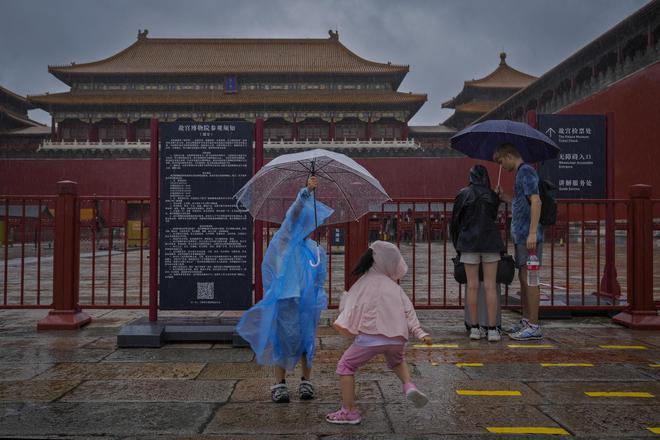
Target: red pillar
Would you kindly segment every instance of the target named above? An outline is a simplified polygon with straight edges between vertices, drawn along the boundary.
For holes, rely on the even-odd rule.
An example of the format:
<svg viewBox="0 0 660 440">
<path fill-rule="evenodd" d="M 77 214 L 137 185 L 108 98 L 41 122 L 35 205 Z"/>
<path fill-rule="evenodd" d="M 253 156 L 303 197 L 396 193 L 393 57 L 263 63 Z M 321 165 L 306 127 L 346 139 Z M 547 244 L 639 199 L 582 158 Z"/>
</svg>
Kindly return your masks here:
<svg viewBox="0 0 660 440">
<path fill-rule="evenodd" d="M 366 139 L 371 139 L 372 137 L 372 127 L 373 125 L 371 119 L 369 119 L 367 123 L 366 130 Z"/>
<path fill-rule="evenodd" d="M 127 122 L 126 127 L 127 134 L 127 138 L 126 138 L 128 142 L 135 142 L 136 140 L 136 130 L 135 123 L 129 122 Z"/>
<path fill-rule="evenodd" d="M 62 139 L 62 127 L 61 123 L 57 123 L 56 132 L 56 139 L 57 141 L 61 141 Z"/>
<path fill-rule="evenodd" d="M 299 138 L 299 124 L 297 121 L 292 123 L 292 136 L 293 140 L 298 140 Z"/>
<path fill-rule="evenodd" d="M 53 141 L 53 142 L 57 140 L 56 125 L 54 117 L 51 117 L 51 141 Z"/>
<path fill-rule="evenodd" d="M 96 123 L 92 123 L 90 122 L 88 126 L 88 140 L 91 142 L 98 142 L 98 126 Z"/>
<path fill-rule="evenodd" d="M 263 290 L 261 264 L 263 257 L 263 230 L 264 222 L 260 221 L 254 221 L 254 247 L 255 257 L 254 255 L 255 266 L 254 270 L 255 274 L 255 303 L 259 302 L 263 297 Z M 264 165 L 264 151 L 263 147 L 264 133 L 264 123 L 263 119 L 257 119 L 255 123 L 254 135 L 255 147 L 254 174 L 256 174 Z"/>
<path fill-rule="evenodd" d="M 616 298 L 621 295 L 621 289 L 617 279 L 617 274 L 615 262 L 615 208 L 613 203 L 607 203 L 606 208 L 605 229 L 605 261 L 602 278 L 600 284 L 600 295 Z M 608 199 L 615 199 L 615 183 L 614 176 L 615 170 L 614 117 L 614 113 L 606 113 L 606 191 Z"/>
<path fill-rule="evenodd" d="M 652 187 L 648 185 L 633 185 L 630 189 L 630 203 L 628 219 L 628 241 L 627 252 L 628 256 L 627 285 L 628 308 L 622 312 L 613 317 L 613 321 L 628 327 L 637 329 L 660 330 L 660 317 L 655 307 L 653 295 L 653 203 L 651 199 Z"/>
<path fill-rule="evenodd" d="M 360 257 L 368 249 L 368 217 L 365 215 L 357 221 L 347 223 L 345 238 L 345 288 L 347 291 L 358 278 L 351 275 L 353 269 L 357 263 Z"/>
<path fill-rule="evenodd" d="M 403 140 L 407 140 L 409 135 L 409 128 L 407 122 L 407 121 L 402 123 L 402 138 Z"/>
<path fill-rule="evenodd" d="M 48 315 L 39 321 L 37 325 L 37 330 L 75 330 L 91 322 L 91 317 L 82 311 L 78 303 L 79 299 L 80 233 L 80 211 L 77 193 L 77 183 L 70 181 L 59 181 L 57 185 L 57 198 L 55 212 L 55 232 L 53 266 L 53 308 Z"/>
<path fill-rule="evenodd" d="M 333 119 L 333 121 L 330 122 L 329 127 L 329 139 L 331 140 L 335 139 L 336 125 L 336 124 Z"/>
<path fill-rule="evenodd" d="M 150 235 L 150 246 L 149 255 L 150 259 L 149 274 L 149 321 L 153 322 L 157 321 L 158 300 L 158 252 L 159 246 L 158 242 L 159 230 L 159 154 L 158 150 L 159 144 L 159 132 L 158 119 L 152 118 L 150 126 L 151 131 L 150 150 L 151 154 L 150 163 Z"/>
<path fill-rule="evenodd" d="M 526 114 L 527 124 L 532 127 L 536 129 L 538 124 L 537 121 L 537 115 L 536 110 L 531 109 L 533 110 L 528 110 Z"/>
</svg>

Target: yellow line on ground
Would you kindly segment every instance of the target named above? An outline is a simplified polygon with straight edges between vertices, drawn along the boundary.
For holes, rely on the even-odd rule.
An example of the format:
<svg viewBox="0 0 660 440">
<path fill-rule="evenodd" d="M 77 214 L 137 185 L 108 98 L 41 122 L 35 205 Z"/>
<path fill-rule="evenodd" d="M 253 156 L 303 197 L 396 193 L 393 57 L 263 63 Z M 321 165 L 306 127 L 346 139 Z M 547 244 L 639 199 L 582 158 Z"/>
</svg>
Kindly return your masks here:
<svg viewBox="0 0 660 440">
<path fill-rule="evenodd" d="M 443 348 L 457 348 L 460 346 L 457 344 L 434 344 L 430 345 L 424 344 L 416 344 L 412 346 L 413 348 L 422 349 Z"/>
<path fill-rule="evenodd" d="M 543 367 L 593 367 L 594 365 L 595 364 L 587 363 L 541 363 L 540 365 Z"/>
<path fill-rule="evenodd" d="M 484 364 L 482 363 L 456 363 L 455 365 L 460 368 L 465 367 L 483 367 Z"/>
<path fill-rule="evenodd" d="M 500 434 L 534 434 L 565 435 L 569 435 L 571 434 L 562 428 L 540 427 L 487 427 L 488 432 Z"/>
<path fill-rule="evenodd" d="M 546 344 L 508 344 L 509 349 L 510 348 L 555 348 L 555 346 L 554 345 Z"/>
<path fill-rule="evenodd" d="M 599 345 L 600 348 L 607 349 L 629 349 L 642 350 L 646 350 L 647 348 L 646 346 L 636 345 Z"/>
<path fill-rule="evenodd" d="M 648 428 L 646 429 L 655 434 L 660 434 L 660 427 L 646 427 Z"/>
<path fill-rule="evenodd" d="M 499 390 L 456 390 L 457 395 L 470 396 L 522 396 L 521 391 Z"/>
<path fill-rule="evenodd" d="M 642 398 L 653 398 L 654 396 L 653 394 L 646 392 L 585 392 L 586 395 L 592 397 L 621 397 Z"/>
<path fill-rule="evenodd" d="M 648 366 L 652 368 L 660 368 L 660 364 L 649 364 Z"/>
</svg>

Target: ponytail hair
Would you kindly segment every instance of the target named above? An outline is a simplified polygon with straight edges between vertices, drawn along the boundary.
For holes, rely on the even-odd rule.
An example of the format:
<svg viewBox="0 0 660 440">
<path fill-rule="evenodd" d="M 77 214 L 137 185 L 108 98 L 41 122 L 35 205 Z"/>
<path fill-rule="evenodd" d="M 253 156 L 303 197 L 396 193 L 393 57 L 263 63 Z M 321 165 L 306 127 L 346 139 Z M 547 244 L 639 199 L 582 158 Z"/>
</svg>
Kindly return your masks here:
<svg viewBox="0 0 660 440">
<path fill-rule="evenodd" d="M 362 255 L 351 273 L 353 275 L 357 276 L 361 276 L 369 270 L 372 266 L 374 262 L 373 254 L 373 250 L 369 247 L 366 252 Z"/>
</svg>

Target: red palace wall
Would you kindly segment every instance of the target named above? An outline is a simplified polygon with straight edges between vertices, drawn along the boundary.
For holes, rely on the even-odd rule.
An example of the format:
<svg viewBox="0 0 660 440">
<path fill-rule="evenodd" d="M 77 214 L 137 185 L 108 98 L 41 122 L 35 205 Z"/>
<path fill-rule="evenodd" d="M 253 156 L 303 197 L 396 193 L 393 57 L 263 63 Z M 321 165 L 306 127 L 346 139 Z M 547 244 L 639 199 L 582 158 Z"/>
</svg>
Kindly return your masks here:
<svg viewBox="0 0 660 440">
<path fill-rule="evenodd" d="M 54 194 L 56 182 L 60 180 L 71 180 L 79 182 L 79 195 L 102 195 L 147 196 L 149 192 L 149 160 L 26 160 L 0 160 L 0 195 L 43 195 Z M 422 198 L 454 197 L 459 189 L 467 184 L 468 169 L 477 161 L 461 158 L 359 158 L 358 162 L 367 168 L 380 181 L 391 197 L 418 197 Z M 481 162 L 488 166 L 493 184 L 496 182 L 498 168 L 493 164 Z M 502 181 L 505 188 L 511 188 L 512 178 L 510 174 L 503 172 Z"/>
<path fill-rule="evenodd" d="M 603 91 L 570 106 L 560 112 L 562 114 L 603 114 L 613 111 L 615 122 L 615 198 L 627 198 L 630 186 L 636 184 L 648 184 L 653 186 L 653 197 L 660 198 L 660 63 L 656 63 L 640 72 L 620 81 Z"/>
</svg>

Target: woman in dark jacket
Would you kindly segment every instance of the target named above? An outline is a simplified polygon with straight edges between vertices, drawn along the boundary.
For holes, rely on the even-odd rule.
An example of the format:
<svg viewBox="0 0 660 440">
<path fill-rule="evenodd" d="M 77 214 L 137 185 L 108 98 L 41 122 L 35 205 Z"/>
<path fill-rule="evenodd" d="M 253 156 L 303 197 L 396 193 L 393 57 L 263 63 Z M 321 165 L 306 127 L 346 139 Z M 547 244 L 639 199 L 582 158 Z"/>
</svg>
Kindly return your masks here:
<svg viewBox="0 0 660 440">
<path fill-rule="evenodd" d="M 454 246 L 460 257 L 460 261 L 464 264 L 467 280 L 467 304 L 471 323 L 470 338 L 477 340 L 482 337 L 477 320 L 477 294 L 479 286 L 479 265 L 482 265 L 488 315 L 488 341 L 499 341 L 501 337 L 496 327 L 497 300 L 496 295 L 496 279 L 498 263 L 505 248 L 496 221 L 500 201 L 498 196 L 491 188 L 487 169 L 481 165 L 476 165 L 471 168 L 469 178 L 469 185 L 460 191 L 454 202 L 451 226 L 451 236 Z"/>
</svg>

